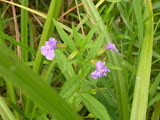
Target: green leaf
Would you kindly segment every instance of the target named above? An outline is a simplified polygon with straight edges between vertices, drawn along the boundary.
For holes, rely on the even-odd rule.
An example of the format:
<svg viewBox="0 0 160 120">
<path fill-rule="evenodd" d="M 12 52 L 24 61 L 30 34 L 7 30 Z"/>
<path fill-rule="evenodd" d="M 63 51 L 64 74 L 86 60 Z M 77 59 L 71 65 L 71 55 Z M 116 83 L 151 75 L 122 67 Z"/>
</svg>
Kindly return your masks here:
<svg viewBox="0 0 160 120">
<path fill-rule="evenodd" d="M 104 64 L 110 69 L 119 70 L 123 70 L 121 68 L 113 65 L 107 62 Z"/>
<path fill-rule="evenodd" d="M 79 80 L 77 76 L 74 77 L 74 75 L 71 80 L 66 81 L 61 90 L 60 94 L 62 97 L 63 98 L 67 99 L 72 96 L 78 87 L 80 83 L 79 84 Z"/>
<path fill-rule="evenodd" d="M 138 25 L 138 36 L 140 45 L 142 45 L 143 37 L 143 27 L 142 16 L 141 5 L 142 1 L 138 0 L 133 0 L 134 11 L 136 16 L 136 20 Z"/>
<path fill-rule="evenodd" d="M 93 46 L 92 44 L 93 48 L 91 48 L 89 53 L 87 57 L 89 58 L 87 59 L 94 58 L 99 49 L 102 47 L 104 40 L 105 33 L 106 31 L 105 32 L 106 28 L 105 27 L 101 34 L 99 34 L 98 39 L 97 37 L 96 42 L 95 40 Z"/>
<path fill-rule="evenodd" d="M 157 87 L 158 88 L 160 81 L 160 73 L 156 78 L 154 82 L 151 86 L 149 92 L 149 98 L 151 99 L 154 95 L 156 91 Z"/>
<path fill-rule="evenodd" d="M 64 71 L 65 67 L 65 66 L 67 59 L 63 52 L 57 49 L 56 51 L 55 49 L 55 58 L 54 58 L 56 62 L 57 63 L 59 68 L 63 74 L 65 76 L 66 80 L 70 80 L 72 76 L 76 75 L 75 74 L 72 66 L 71 65 L 71 64 L 67 66 L 67 70 Z"/>
<path fill-rule="evenodd" d="M 87 44 L 88 44 L 89 40 L 90 42 L 94 34 L 97 30 L 98 26 L 98 23 L 90 30 L 85 39 L 84 45 Z"/>
<path fill-rule="evenodd" d="M 131 26 L 131 24 L 130 24 L 126 14 L 125 13 L 124 6 L 122 9 L 122 5 L 119 3 L 117 3 L 117 6 L 118 8 L 122 18 L 127 28 L 133 33 Z"/>
<path fill-rule="evenodd" d="M 134 67 L 129 63 L 125 60 L 121 59 L 122 65 L 127 68 L 127 69 L 133 73 L 136 73 L 136 68 Z"/>
<path fill-rule="evenodd" d="M 72 52 L 78 49 L 76 47 L 75 44 L 72 39 L 70 39 L 66 32 L 61 28 L 60 27 L 58 23 L 54 20 L 54 23 L 59 34 L 64 43 L 64 44 L 68 45 L 68 46 L 71 51 Z"/>
<path fill-rule="evenodd" d="M 73 23 L 72 22 L 72 27 L 74 39 L 77 45 L 77 47 L 79 47 L 82 41 L 81 42 L 81 38 L 75 27 Z"/>
<path fill-rule="evenodd" d="M 110 94 L 108 94 L 102 90 L 103 91 L 99 91 L 97 94 L 97 96 L 99 100 L 106 108 L 107 109 L 111 119 L 115 120 L 119 120 L 117 115 L 115 114 L 117 114 L 116 111 L 113 110 L 117 109 L 117 105 L 116 108 L 114 108 L 116 107 L 112 105 L 114 105 L 116 101 L 116 96 L 115 99 L 113 99 L 108 95 Z"/>
<path fill-rule="evenodd" d="M 100 119 L 101 120 L 111 120 L 109 115 L 108 114 L 108 113 L 105 107 L 95 98 L 89 94 L 88 93 L 85 93 L 81 94 L 81 97 L 82 101 L 86 107 L 95 117 Z"/>
<path fill-rule="evenodd" d="M 149 107 L 155 103 L 156 102 L 160 100 L 160 94 L 157 94 L 156 96 L 151 99 L 148 105 Z"/>
<path fill-rule="evenodd" d="M 29 52 L 35 55 L 36 53 L 34 50 L 26 46 L 21 43 L 16 41 L 16 40 L 11 37 L 0 31 L 0 36 L 4 39 L 8 40 L 13 43 L 13 44 L 18 45 L 23 48 L 27 50 Z"/>
</svg>

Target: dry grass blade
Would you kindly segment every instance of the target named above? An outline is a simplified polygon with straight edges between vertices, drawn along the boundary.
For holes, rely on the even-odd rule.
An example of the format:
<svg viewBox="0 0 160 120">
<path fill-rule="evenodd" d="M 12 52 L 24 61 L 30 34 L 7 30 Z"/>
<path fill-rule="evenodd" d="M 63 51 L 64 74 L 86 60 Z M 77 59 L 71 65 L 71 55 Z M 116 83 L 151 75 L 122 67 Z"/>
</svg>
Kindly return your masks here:
<svg viewBox="0 0 160 120">
<path fill-rule="evenodd" d="M 18 23 L 17 22 L 16 13 L 14 5 L 12 5 L 12 9 L 14 21 L 15 27 L 16 39 L 19 43 L 20 42 L 19 31 Z M 20 46 L 17 45 L 17 54 L 19 59 L 21 59 L 21 51 Z M 13 2 L 13 0 L 9 0 L 12 2 Z"/>
<path fill-rule="evenodd" d="M 47 14 L 40 11 L 34 10 L 27 7 L 21 6 L 23 5 L 16 4 L 16 3 L 4 0 L 0 0 L 1 1 L 6 3 L 11 4 L 15 6 L 19 7 L 28 11 L 38 15 L 44 18 L 48 17 L 47 16 Z"/>
<path fill-rule="evenodd" d="M 79 13 L 79 8 L 77 6 L 77 12 L 79 19 L 80 23 L 81 22 L 80 11 Z M 81 25 L 81 29 L 83 36 L 84 34 L 83 25 L 82 27 Z M 77 0 L 75 0 L 76 5 L 76 7 L 78 3 Z"/>
</svg>

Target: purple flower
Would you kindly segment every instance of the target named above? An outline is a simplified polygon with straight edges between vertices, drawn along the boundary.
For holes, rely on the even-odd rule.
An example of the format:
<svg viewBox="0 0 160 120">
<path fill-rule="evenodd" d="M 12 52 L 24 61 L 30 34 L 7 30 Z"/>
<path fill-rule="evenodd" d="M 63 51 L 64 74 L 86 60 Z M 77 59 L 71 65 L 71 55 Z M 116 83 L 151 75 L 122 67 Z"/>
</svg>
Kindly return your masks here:
<svg viewBox="0 0 160 120">
<path fill-rule="evenodd" d="M 117 53 L 118 54 L 119 54 L 118 50 L 115 45 L 116 44 L 114 44 L 110 42 L 106 45 L 107 50 L 108 49 L 111 49 Z"/>
<path fill-rule="evenodd" d="M 97 79 L 99 77 L 106 76 L 106 72 L 110 72 L 110 71 L 105 65 L 104 67 L 105 63 L 106 62 L 97 61 L 96 64 L 96 70 L 95 71 L 91 73 L 91 75 L 93 79 Z"/>
<path fill-rule="evenodd" d="M 53 60 L 53 59 L 55 56 L 54 49 L 56 48 L 56 44 L 57 40 L 56 42 L 55 38 L 50 38 L 48 42 L 47 40 L 45 43 L 45 46 L 41 46 L 41 49 L 40 47 L 42 55 L 46 57 L 47 60 Z"/>
</svg>

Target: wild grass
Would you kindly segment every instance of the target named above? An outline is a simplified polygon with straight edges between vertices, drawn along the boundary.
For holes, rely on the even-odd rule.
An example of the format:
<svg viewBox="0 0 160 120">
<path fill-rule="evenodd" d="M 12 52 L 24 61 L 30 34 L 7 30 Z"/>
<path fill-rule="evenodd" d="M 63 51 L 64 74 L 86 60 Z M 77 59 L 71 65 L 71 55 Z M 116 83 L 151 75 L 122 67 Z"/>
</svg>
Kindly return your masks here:
<svg viewBox="0 0 160 120">
<path fill-rule="evenodd" d="M 160 74 L 159 75 L 160 49 L 159 43 L 160 35 L 159 29 L 160 18 L 159 20 L 160 2 L 157 0 L 146 0 L 142 1 L 136 0 L 75 0 L 42 0 L 28 1 L 30 0 L 12 1 L 0 0 L 0 78 L 0 118 L 6 120 L 96 120 L 159 120 L 160 112 L 160 96 L 159 92 Z M 51 38 L 55 38 L 57 42 L 56 47 L 51 53 L 56 55 L 53 60 L 47 60 L 42 51 L 42 45 L 47 49 L 51 49 L 50 46 L 46 46 L 47 41 Z M 97 68 L 97 72 L 104 73 L 104 67 L 98 70 L 97 61 L 105 62 L 105 66 L 111 71 L 94 80 L 93 73 Z M 114 43 L 116 48 L 119 50 L 117 53 L 113 50 L 106 47 L 107 43 Z"/>
</svg>

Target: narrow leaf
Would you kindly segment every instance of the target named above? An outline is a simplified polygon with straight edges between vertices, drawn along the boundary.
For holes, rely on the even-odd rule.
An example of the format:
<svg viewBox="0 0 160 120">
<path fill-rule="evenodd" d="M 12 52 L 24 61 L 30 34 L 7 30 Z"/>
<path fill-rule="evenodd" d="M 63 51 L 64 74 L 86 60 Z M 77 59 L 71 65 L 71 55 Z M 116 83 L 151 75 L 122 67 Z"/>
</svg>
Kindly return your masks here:
<svg viewBox="0 0 160 120">
<path fill-rule="evenodd" d="M 142 47 L 140 55 L 136 77 L 136 80 L 134 94 L 132 106 L 131 116 L 130 120 L 145 120 L 146 118 L 146 113 L 148 101 L 148 97 L 150 81 L 151 66 L 152 60 L 153 35 L 153 19 L 151 18 L 146 22 L 145 27 L 145 32 Z M 147 12 L 147 17 L 152 16 L 152 10 L 151 1 L 149 0 L 149 4 L 144 4 L 149 6 Z"/>
<path fill-rule="evenodd" d="M 89 94 L 87 93 L 83 93 L 85 94 L 81 94 L 81 98 L 83 103 L 84 103 L 87 108 L 93 115 L 101 120 L 111 120 L 109 115 L 108 114 L 107 110 L 106 109 L 99 101 Z"/>
</svg>

